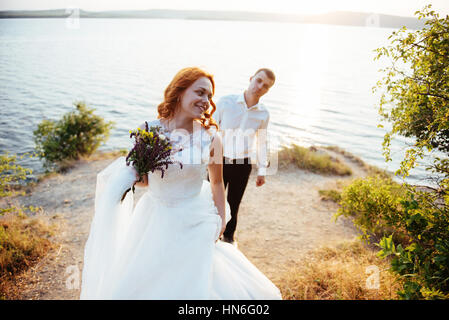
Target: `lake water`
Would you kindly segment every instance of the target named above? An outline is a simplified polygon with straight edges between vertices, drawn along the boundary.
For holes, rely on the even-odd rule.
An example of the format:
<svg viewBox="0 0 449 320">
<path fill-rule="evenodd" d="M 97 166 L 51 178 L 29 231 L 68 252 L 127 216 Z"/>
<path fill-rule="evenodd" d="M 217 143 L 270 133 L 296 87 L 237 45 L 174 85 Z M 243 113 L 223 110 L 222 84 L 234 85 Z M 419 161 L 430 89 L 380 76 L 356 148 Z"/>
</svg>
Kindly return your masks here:
<svg viewBox="0 0 449 320">
<path fill-rule="evenodd" d="M 157 115 L 156 107 L 162 99 L 163 91 L 178 70 L 187 66 L 200 66 L 214 74 L 216 85 L 215 102 L 223 95 L 242 92 L 247 86 L 252 73 L 260 67 L 269 67 L 275 71 L 277 78 L 276 85 L 261 99 L 271 113 L 269 133 L 275 140 L 286 144 L 293 142 L 302 145 L 336 145 L 360 157 L 368 163 L 393 171 L 397 169 L 403 154 L 405 139 L 400 139 L 393 144 L 393 162 L 386 164 L 382 155 L 382 143 L 385 129 L 376 128 L 379 121 L 377 110 L 379 95 L 372 92 L 372 88 L 381 77 L 377 70 L 383 66 L 374 61 L 374 49 L 387 44 L 387 38 L 394 29 L 259 22 L 123 19 L 80 19 L 79 28 L 72 28 L 66 19 L 0 19 L 0 150 L 21 154 L 32 151 L 34 147 L 32 132 L 43 119 L 57 119 L 73 108 L 73 102 L 81 100 L 95 108 L 97 114 L 116 123 L 109 140 L 101 149 L 106 150 L 131 147 L 128 131 L 141 124 L 143 119 L 153 120 Z M 419 168 L 413 171 L 408 181 L 414 183 L 423 183 L 424 170 Z M 21 162 L 39 172 L 43 170 L 38 159 L 28 159 Z"/>
</svg>

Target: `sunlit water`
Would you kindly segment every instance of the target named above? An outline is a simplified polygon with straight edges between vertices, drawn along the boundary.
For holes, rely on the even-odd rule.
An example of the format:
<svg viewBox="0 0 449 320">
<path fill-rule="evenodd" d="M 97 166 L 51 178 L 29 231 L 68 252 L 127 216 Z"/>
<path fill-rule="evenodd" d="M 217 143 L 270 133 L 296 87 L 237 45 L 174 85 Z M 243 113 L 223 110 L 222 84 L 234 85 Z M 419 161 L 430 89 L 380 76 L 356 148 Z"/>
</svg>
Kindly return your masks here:
<svg viewBox="0 0 449 320">
<path fill-rule="evenodd" d="M 336 145 L 360 157 L 368 163 L 393 171 L 397 169 L 404 150 L 404 140 L 393 144 L 393 161 L 386 164 L 382 155 L 382 143 L 385 129 L 377 128 L 379 121 L 377 110 L 380 94 L 373 94 L 372 88 L 381 77 L 377 70 L 383 66 L 374 61 L 374 49 L 387 44 L 387 37 L 394 30 L 380 28 L 257 22 L 123 19 L 81 19 L 79 29 L 69 29 L 66 19 L 1 19 L 0 27 L 0 150 L 21 154 L 32 151 L 34 147 L 32 132 L 43 119 L 57 119 L 73 108 L 74 101 L 82 100 L 95 109 L 97 114 L 116 123 L 109 140 L 101 149 L 106 150 L 131 147 L 128 130 L 156 117 L 156 106 L 161 101 L 164 89 L 178 70 L 187 66 L 201 66 L 214 74 L 216 83 L 215 101 L 227 94 L 242 92 L 247 86 L 252 73 L 260 67 L 271 67 L 277 75 L 276 84 L 262 100 L 271 113 L 269 131 L 272 140 L 286 144 L 293 142 L 302 145 Z M 412 172 L 409 182 L 423 183 L 424 170 L 419 168 Z M 39 159 L 28 159 L 21 162 L 41 173 L 42 169 Z"/>
</svg>

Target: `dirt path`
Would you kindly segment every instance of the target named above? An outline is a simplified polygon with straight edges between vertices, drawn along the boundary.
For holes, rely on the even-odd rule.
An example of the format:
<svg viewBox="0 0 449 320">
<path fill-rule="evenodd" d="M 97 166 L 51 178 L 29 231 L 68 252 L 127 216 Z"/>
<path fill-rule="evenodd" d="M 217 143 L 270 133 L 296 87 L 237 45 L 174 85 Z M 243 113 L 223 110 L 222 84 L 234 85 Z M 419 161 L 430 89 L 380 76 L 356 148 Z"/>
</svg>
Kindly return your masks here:
<svg viewBox="0 0 449 320">
<path fill-rule="evenodd" d="M 268 176 L 264 186 L 256 188 L 254 174 L 250 177 L 250 181 L 241 204 L 236 236 L 239 249 L 264 273 L 276 284 L 284 271 L 302 259 L 311 250 L 323 245 L 331 246 L 339 241 L 353 239 L 358 233 L 350 221 L 340 218 L 336 223 L 331 220 L 338 206 L 332 202 L 320 200 L 319 189 L 335 188 L 337 180 L 343 180 L 365 175 L 364 171 L 355 163 L 335 153 L 328 151 L 348 164 L 354 172 L 352 177 L 343 178 L 332 176 L 323 176 L 292 168 L 281 170 L 276 175 Z M 39 206 L 60 225 L 60 230 L 55 237 L 58 245 L 35 266 L 18 278 L 17 283 L 23 299 L 78 299 L 80 291 L 77 281 L 81 276 L 84 245 L 88 237 L 94 206 L 96 175 L 114 159 L 103 159 L 92 161 L 81 161 L 68 173 L 48 178 L 37 185 L 30 194 L 19 198 L 21 204 Z M 143 193 L 142 188 L 137 194 L 137 198 Z"/>
</svg>

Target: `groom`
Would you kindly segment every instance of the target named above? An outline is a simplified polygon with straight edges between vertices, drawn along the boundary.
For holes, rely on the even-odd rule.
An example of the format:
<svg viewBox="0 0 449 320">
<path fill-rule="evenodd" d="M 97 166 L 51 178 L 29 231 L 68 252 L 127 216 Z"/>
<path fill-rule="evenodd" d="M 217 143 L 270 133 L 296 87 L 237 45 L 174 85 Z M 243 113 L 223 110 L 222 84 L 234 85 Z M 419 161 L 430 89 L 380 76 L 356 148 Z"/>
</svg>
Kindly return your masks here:
<svg viewBox="0 0 449 320">
<path fill-rule="evenodd" d="M 275 82 L 275 74 L 269 69 L 263 68 L 258 70 L 250 79 L 248 88 L 241 94 L 224 96 L 217 103 L 217 108 L 214 116 L 219 125 L 223 140 L 223 178 L 225 187 L 228 191 L 227 199 L 231 210 L 231 219 L 227 224 L 222 240 L 235 245 L 234 233 L 236 229 L 239 206 L 243 196 L 252 169 L 251 161 L 256 160 L 258 170 L 256 182 L 257 187 L 262 186 L 265 182 L 267 162 L 267 154 L 266 137 L 269 118 L 269 112 L 259 101 L 262 96 L 266 94 Z"/>
</svg>

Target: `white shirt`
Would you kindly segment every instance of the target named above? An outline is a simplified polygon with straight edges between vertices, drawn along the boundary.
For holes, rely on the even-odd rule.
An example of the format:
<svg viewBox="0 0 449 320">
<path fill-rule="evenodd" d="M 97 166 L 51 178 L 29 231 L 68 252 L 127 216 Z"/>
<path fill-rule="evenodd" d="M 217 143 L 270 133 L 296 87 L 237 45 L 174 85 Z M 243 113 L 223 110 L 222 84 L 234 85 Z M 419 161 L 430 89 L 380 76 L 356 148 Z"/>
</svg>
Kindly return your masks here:
<svg viewBox="0 0 449 320">
<path fill-rule="evenodd" d="M 265 176 L 267 165 L 267 130 L 269 119 L 269 111 L 260 103 L 248 108 L 243 93 L 239 95 L 229 95 L 221 98 L 217 103 L 217 109 L 213 115 L 213 117 L 218 123 L 223 142 L 224 156 L 231 159 L 240 159 L 249 157 L 256 160 L 259 175 Z"/>
</svg>

